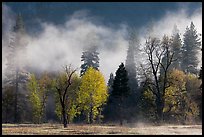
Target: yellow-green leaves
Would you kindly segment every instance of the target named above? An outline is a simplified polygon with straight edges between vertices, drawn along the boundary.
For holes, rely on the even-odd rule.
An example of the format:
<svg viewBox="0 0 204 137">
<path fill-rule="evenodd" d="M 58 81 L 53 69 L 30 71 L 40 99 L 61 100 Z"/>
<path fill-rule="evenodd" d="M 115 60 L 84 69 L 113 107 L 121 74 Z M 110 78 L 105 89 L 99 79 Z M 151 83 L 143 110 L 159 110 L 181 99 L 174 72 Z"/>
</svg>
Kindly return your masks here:
<svg viewBox="0 0 204 137">
<path fill-rule="evenodd" d="M 80 90 L 78 94 L 78 101 L 82 110 L 84 110 L 86 113 L 87 117 L 89 117 L 88 114 L 89 116 L 91 111 L 92 112 L 93 118 L 92 120 L 94 120 L 99 113 L 99 108 L 106 102 L 108 94 L 107 92 L 107 88 L 104 77 L 100 72 L 91 67 L 85 72 L 85 73 L 82 78 L 81 83 Z M 88 120 L 90 119 L 86 119 Z"/>
<path fill-rule="evenodd" d="M 66 107 L 65 108 L 66 113 L 67 117 L 68 123 L 72 122 L 74 118 L 79 112 L 77 106 L 77 99 L 78 97 L 77 92 L 78 92 L 81 80 L 79 76 L 75 73 L 74 73 L 71 78 L 71 84 L 67 90 L 65 97 L 65 98 L 64 102 Z M 62 73 L 58 74 L 60 75 L 56 78 L 54 85 L 60 88 L 61 89 L 60 91 L 61 97 L 60 97 L 58 91 L 55 92 L 55 101 L 56 105 L 55 112 L 58 117 L 58 118 L 62 118 L 63 114 L 62 113 L 62 104 L 60 102 L 60 98 L 61 98 L 62 98 L 65 91 L 64 91 L 67 85 L 68 74 L 62 72 Z"/>
<path fill-rule="evenodd" d="M 44 73 L 39 80 L 37 80 L 34 74 L 32 74 L 28 83 L 28 89 L 30 93 L 29 94 L 29 100 L 30 100 L 33 112 L 33 121 L 36 123 L 40 123 L 44 114 L 44 112 L 48 95 L 48 93 L 51 88 L 51 82 L 52 82 L 47 73 Z"/>
<path fill-rule="evenodd" d="M 28 83 L 28 89 L 30 93 L 29 95 L 29 99 L 31 103 L 33 112 L 33 121 L 37 123 L 39 123 L 41 118 L 41 113 L 40 115 L 41 107 L 41 102 L 39 94 L 38 85 L 37 79 L 36 79 L 34 74 L 32 74 L 30 79 Z"/>
</svg>

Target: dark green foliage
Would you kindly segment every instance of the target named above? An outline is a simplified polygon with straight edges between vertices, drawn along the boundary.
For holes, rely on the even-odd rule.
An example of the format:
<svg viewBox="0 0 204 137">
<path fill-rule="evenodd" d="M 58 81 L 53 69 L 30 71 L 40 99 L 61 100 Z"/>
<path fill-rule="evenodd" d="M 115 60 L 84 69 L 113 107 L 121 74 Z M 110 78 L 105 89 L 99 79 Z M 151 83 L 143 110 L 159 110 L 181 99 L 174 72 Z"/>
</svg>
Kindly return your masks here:
<svg viewBox="0 0 204 137">
<path fill-rule="evenodd" d="M 108 94 L 111 94 L 112 90 L 113 80 L 114 82 L 114 76 L 112 72 L 110 75 L 110 77 L 108 81 Z"/>
<path fill-rule="evenodd" d="M 116 75 L 114 81 L 113 80 L 113 85 L 112 87 L 113 89 L 109 97 L 109 101 L 108 102 L 110 105 L 111 110 L 114 114 L 112 115 L 112 119 L 119 120 L 120 120 L 120 124 L 122 124 L 124 119 L 126 118 L 124 113 L 125 109 L 127 109 L 126 103 L 127 99 L 130 94 L 130 90 L 128 86 L 128 81 L 127 72 L 123 63 L 121 63 L 117 71 L 116 70 Z"/>
<path fill-rule="evenodd" d="M 113 118 L 114 112 L 112 110 L 114 109 L 115 105 L 113 103 L 113 97 L 109 95 L 113 94 L 112 93 L 113 87 L 112 89 L 114 78 L 114 77 L 113 73 L 111 73 L 107 84 L 108 90 L 108 96 L 109 94 L 107 104 L 105 105 L 103 111 L 102 110 L 102 115 L 104 115 L 104 121 L 111 121 L 115 120 Z"/>
<path fill-rule="evenodd" d="M 16 94 L 14 88 L 15 90 L 15 87 L 9 86 L 5 86 L 2 90 L 2 122 L 9 123 L 18 122 L 22 122 L 20 123 L 26 122 L 30 120 L 31 120 L 30 117 L 31 111 L 30 106 L 28 100 L 25 95 L 19 92 L 17 94 L 17 105 L 16 103 L 15 96 Z M 15 113 L 15 104 L 17 107 L 17 113 Z M 14 114 L 16 114 L 15 118 L 14 115 Z M 15 119 L 16 117 L 16 121 Z"/>
<path fill-rule="evenodd" d="M 116 75 L 114 80 L 113 83 L 113 87 L 112 85 L 113 90 L 111 95 L 115 97 L 116 98 L 123 98 L 128 96 L 130 92 L 128 85 L 128 81 L 127 72 L 123 63 L 121 63 L 117 71 L 116 70 Z"/>
<path fill-rule="evenodd" d="M 96 46 L 92 46 L 94 47 L 91 47 L 86 51 L 83 52 L 81 57 L 81 61 L 85 62 L 81 65 L 81 75 L 80 73 L 81 77 L 89 67 L 93 67 L 94 69 L 98 70 L 99 66 L 99 59 L 98 55 L 100 54 L 96 51 Z"/>
<path fill-rule="evenodd" d="M 12 87 L 7 87 L 9 86 L 3 88 L 5 89 L 2 89 L 2 122 L 8 123 L 9 122 L 13 122 L 14 107 L 15 95 L 13 91 Z"/>
<path fill-rule="evenodd" d="M 181 64 L 183 72 L 188 72 L 196 74 L 198 73 L 197 67 L 199 62 L 197 56 L 198 50 L 200 50 L 201 46 L 200 48 L 201 44 L 200 39 L 198 34 L 193 23 L 194 22 L 191 22 L 190 27 L 191 28 L 187 27 L 184 36 L 184 43 L 182 49 L 182 64 Z"/>
<path fill-rule="evenodd" d="M 141 94 L 140 96 L 137 104 L 138 108 L 137 116 L 137 120 L 140 120 L 144 122 L 151 122 L 149 121 L 154 122 L 156 119 L 156 111 L 155 98 L 151 91 L 149 89 L 152 85 L 148 83 L 152 83 L 152 80 L 150 79 L 146 79 L 145 81 L 141 82 L 140 91 L 141 89 Z"/>
</svg>

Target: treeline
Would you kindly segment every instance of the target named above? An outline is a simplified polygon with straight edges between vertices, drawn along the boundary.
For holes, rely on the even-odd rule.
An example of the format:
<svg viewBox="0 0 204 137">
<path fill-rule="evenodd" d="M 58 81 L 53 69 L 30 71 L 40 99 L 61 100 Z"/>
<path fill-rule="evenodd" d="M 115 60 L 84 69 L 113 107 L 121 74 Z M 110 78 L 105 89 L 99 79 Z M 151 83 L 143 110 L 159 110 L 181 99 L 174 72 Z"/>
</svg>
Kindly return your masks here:
<svg viewBox="0 0 204 137">
<path fill-rule="evenodd" d="M 161 40 L 153 36 L 149 37 L 144 45 L 142 50 L 139 49 L 140 43 L 136 31 L 132 30 L 129 33 L 129 46 L 127 52 L 127 56 L 125 64 L 121 63 L 115 73 L 110 73 L 110 77 L 107 85 L 105 79 L 99 68 L 99 53 L 97 49 L 97 45 L 90 45 L 82 54 L 81 58 L 82 64 L 80 68 L 80 75 L 76 74 L 78 70 L 69 64 L 64 66 L 62 70 L 58 72 L 46 72 L 40 73 L 29 71 L 22 62 L 27 58 L 19 55 L 23 55 L 27 43 L 25 38 L 26 34 L 22 18 L 19 14 L 11 35 L 9 47 L 8 62 L 6 72 L 6 78 L 3 82 L 2 91 L 2 122 L 5 123 L 40 123 L 53 121 L 63 123 L 64 127 L 69 123 L 91 123 L 118 122 L 122 125 L 125 121 L 129 123 L 138 121 L 157 122 L 170 122 L 183 124 L 202 121 L 202 69 L 197 68 L 199 63 L 197 55 L 199 50 L 201 50 L 201 42 L 193 22 L 192 22 L 183 35 L 183 41 L 182 41 L 178 30 L 175 26 L 172 36 L 165 35 Z M 140 58 L 141 52 L 147 60 L 142 64 L 137 64 Z"/>
</svg>

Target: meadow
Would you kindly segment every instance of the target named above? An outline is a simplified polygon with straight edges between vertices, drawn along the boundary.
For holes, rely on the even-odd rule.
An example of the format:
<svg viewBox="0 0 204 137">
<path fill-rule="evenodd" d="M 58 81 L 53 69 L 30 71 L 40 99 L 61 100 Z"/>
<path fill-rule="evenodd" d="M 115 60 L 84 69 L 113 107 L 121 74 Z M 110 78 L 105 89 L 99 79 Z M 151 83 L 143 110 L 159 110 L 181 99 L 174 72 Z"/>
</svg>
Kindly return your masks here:
<svg viewBox="0 0 204 137">
<path fill-rule="evenodd" d="M 140 124 L 123 125 L 123 126 L 107 124 L 94 125 L 86 124 L 69 124 L 67 128 L 63 128 L 63 124 L 55 124 L 48 123 L 44 124 L 2 124 L 2 135 L 202 135 L 202 125 L 164 125 L 160 126 Z"/>
</svg>

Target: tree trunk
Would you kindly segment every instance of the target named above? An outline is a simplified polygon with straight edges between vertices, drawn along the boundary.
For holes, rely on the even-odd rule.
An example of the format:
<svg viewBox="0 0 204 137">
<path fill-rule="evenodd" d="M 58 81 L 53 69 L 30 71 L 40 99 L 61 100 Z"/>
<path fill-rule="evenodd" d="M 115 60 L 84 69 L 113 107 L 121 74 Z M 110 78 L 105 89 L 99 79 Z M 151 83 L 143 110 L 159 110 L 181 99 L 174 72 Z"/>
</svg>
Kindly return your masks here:
<svg viewBox="0 0 204 137">
<path fill-rule="evenodd" d="M 68 127 L 67 126 L 67 118 L 66 114 L 65 107 L 62 107 L 63 122 L 64 128 Z"/>
<path fill-rule="evenodd" d="M 89 121 L 91 125 L 93 122 L 93 93 L 91 91 L 90 95 L 91 99 L 90 106 L 90 112 Z"/>
<path fill-rule="evenodd" d="M 123 99 L 121 97 L 120 100 L 121 103 L 119 103 L 119 114 L 120 124 L 122 127 L 123 123 L 123 111 L 122 113 L 123 107 L 122 109 Z"/>
<path fill-rule="evenodd" d="M 89 121 L 91 125 L 93 122 L 93 106 L 91 102 L 90 107 L 90 114 Z"/>
<path fill-rule="evenodd" d="M 8 109 L 6 107 L 6 119 L 5 117 L 6 121 L 5 119 L 6 122 L 4 123 L 8 123 Z"/>
<path fill-rule="evenodd" d="M 157 111 L 158 115 L 158 121 L 161 122 L 163 121 L 163 110 L 159 105 L 158 111 L 157 109 L 158 113 Z"/>
<path fill-rule="evenodd" d="M 164 103 L 162 99 L 161 98 L 157 98 L 156 100 L 157 114 L 157 119 L 159 123 L 163 121 L 163 113 Z"/>
<path fill-rule="evenodd" d="M 71 121 L 70 120 L 67 114 L 67 124 L 70 124 Z"/>
</svg>

